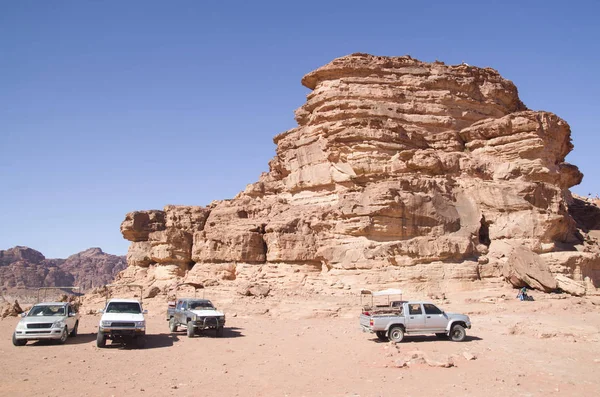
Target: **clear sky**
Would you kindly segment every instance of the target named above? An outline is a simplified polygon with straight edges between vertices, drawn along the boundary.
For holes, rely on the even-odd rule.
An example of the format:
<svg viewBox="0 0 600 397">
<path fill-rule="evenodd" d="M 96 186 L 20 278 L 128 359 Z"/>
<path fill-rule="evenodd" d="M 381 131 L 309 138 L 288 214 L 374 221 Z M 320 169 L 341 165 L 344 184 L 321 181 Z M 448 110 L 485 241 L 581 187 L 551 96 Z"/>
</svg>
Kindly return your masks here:
<svg viewBox="0 0 600 397">
<path fill-rule="evenodd" d="M 518 86 L 521 98 L 530 109 L 551 111 L 570 122 L 575 149 L 567 158 L 585 173 L 583 184 L 573 189 L 577 194 L 600 194 L 599 176 L 595 174 L 599 149 L 600 103 L 600 1 L 363 1 L 94 1 L 0 1 L 0 250 L 23 244 L 39 250 L 48 257 L 64 257 L 96 245 L 113 254 L 125 254 L 128 244 L 118 230 L 127 211 L 162 208 L 166 204 L 205 205 L 216 199 L 231 198 L 258 177 L 274 154 L 273 136 L 295 126 L 293 111 L 304 103 L 308 90 L 300 85 L 301 76 L 339 56 L 357 52 L 394 56 L 408 54 L 420 60 L 493 67 Z"/>
</svg>

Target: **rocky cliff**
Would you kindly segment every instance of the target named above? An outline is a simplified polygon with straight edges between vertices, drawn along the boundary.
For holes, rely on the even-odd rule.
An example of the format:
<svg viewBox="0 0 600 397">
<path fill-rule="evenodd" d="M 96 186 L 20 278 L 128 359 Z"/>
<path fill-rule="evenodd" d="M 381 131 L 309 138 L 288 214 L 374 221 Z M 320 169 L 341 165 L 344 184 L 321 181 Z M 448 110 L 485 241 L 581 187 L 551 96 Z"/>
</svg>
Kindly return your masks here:
<svg viewBox="0 0 600 397">
<path fill-rule="evenodd" d="M 0 250 L 0 289 L 4 293 L 12 293 L 21 288 L 32 288 L 62 286 L 79 286 L 83 291 L 112 282 L 116 274 L 126 267 L 126 257 L 106 254 L 99 248 L 92 248 L 71 256 L 66 259 L 47 259 L 42 253 L 27 247 L 18 246 L 7 250 Z"/>
<path fill-rule="evenodd" d="M 269 163 L 269 171 L 231 200 L 213 202 L 208 207 L 167 205 L 163 210 L 129 212 L 121 226 L 123 236 L 131 242 L 127 258 L 129 266 L 118 282 L 141 282 L 167 290 L 180 281 L 196 285 L 260 283 L 285 290 L 357 289 L 364 286 L 404 286 L 433 293 L 503 282 L 550 291 L 560 288 L 575 294 L 595 293 L 600 279 L 600 262 L 595 238 L 582 235 L 582 219 L 576 220 L 568 208 L 586 207 L 568 191 L 584 177 L 575 166 L 565 162 L 565 157 L 572 149 L 569 124 L 552 113 L 528 110 L 518 97 L 517 88 L 493 69 L 422 62 L 408 56 L 387 58 L 355 53 L 338 59 L 304 76 L 302 84 L 312 90 L 305 104 L 296 111 L 297 127 L 275 136 L 276 155 Z"/>
</svg>

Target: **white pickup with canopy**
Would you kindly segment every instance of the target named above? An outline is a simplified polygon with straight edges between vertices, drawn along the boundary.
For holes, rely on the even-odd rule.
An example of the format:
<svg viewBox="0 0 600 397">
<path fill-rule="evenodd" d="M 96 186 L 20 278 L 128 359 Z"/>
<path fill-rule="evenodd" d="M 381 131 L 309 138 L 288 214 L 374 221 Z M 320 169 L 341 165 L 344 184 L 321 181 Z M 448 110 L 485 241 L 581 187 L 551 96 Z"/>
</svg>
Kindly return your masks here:
<svg viewBox="0 0 600 397">
<path fill-rule="evenodd" d="M 381 309 L 385 307 L 390 309 L 393 305 L 393 302 L 391 301 L 390 296 L 398 295 L 400 296 L 399 303 L 402 299 L 402 289 L 397 289 L 391 288 L 379 291 L 375 291 L 367 289 L 361 289 L 361 306 L 363 306 L 363 312 L 368 310 L 372 310 L 375 308 Z M 374 297 L 380 297 L 382 296 L 387 296 L 387 305 L 384 306 L 380 305 L 374 306 Z M 366 306 L 363 302 L 363 296 L 368 295 L 372 298 L 371 299 L 370 305 Z"/>
<path fill-rule="evenodd" d="M 361 290 L 361 294 L 367 295 L 380 296 L 398 295 L 402 295 L 402 290 L 400 289 L 395 289 L 389 288 L 391 289 L 387 289 L 379 291 L 375 291 L 364 289 Z"/>
</svg>

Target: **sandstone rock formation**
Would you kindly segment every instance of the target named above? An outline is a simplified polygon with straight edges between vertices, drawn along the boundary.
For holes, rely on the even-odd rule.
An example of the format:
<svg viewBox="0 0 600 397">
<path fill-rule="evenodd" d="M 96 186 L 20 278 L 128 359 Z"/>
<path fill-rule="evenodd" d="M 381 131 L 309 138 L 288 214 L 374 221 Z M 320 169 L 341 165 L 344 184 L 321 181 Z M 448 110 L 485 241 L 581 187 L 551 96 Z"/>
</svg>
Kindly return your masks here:
<svg viewBox="0 0 600 397">
<path fill-rule="evenodd" d="M 572 148 L 569 124 L 552 113 L 528 110 L 520 100 L 513 82 L 503 79 L 494 69 L 420 62 L 408 56 L 390 58 L 357 53 L 337 59 L 305 76 L 301 82 L 312 91 L 296 113 L 297 127 L 275 136 L 276 155 L 269 163 L 270 170 L 233 199 L 215 202 L 206 207 L 169 205 L 162 210 L 129 212 L 121 226 L 122 235 L 132 242 L 127 257 L 129 266 L 118 282 L 141 282 L 167 289 L 180 282 L 199 285 L 259 283 L 282 289 L 355 289 L 365 285 L 392 285 L 438 292 L 503 280 L 548 291 L 563 288 L 581 293 L 595 293 L 600 279 L 600 260 L 596 249 L 582 252 L 585 244 L 569 206 L 578 204 L 568 189 L 583 179 L 578 168 L 563 161 Z"/>
<path fill-rule="evenodd" d="M 125 269 L 127 265 L 126 257 L 114 255 L 103 252 L 102 249 L 95 247 L 70 256 L 60 265 L 60 269 L 73 275 L 74 279 L 74 285 L 79 287 L 84 291 L 111 283 L 114 279 L 117 273 Z"/>
<path fill-rule="evenodd" d="M 0 297 L 0 318 L 13 317 L 17 316 L 23 312 L 23 310 L 16 299 L 12 304 L 8 302 L 2 297 Z"/>
<path fill-rule="evenodd" d="M 79 286 L 83 291 L 109 283 L 114 279 L 115 275 L 126 267 L 126 261 L 125 257 L 106 254 L 99 248 L 92 248 L 71 256 L 66 259 L 47 259 L 42 253 L 27 247 L 18 246 L 7 250 L 0 250 L 0 290 L 10 294 L 18 289 L 60 286 Z"/>
<path fill-rule="evenodd" d="M 74 282 L 74 276 L 62 270 L 59 266 L 61 262 L 60 260 L 46 259 L 42 253 L 27 247 L 18 246 L 7 250 L 0 250 L 0 288 L 4 289 L 17 288 L 36 288 L 48 286 L 71 286 Z"/>
</svg>

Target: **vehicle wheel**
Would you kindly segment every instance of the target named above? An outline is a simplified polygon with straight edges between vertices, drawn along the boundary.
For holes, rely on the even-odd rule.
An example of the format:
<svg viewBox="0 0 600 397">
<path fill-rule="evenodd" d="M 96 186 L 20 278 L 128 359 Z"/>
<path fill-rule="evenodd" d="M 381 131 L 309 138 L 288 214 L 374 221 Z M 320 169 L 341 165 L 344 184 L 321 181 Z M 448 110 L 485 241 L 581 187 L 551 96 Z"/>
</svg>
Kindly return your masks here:
<svg viewBox="0 0 600 397">
<path fill-rule="evenodd" d="M 97 346 L 98 348 L 102 348 L 106 346 L 106 339 L 104 335 L 104 333 L 99 331 L 97 334 Z"/>
<path fill-rule="evenodd" d="M 62 332 L 59 341 L 58 339 L 58 344 L 64 344 L 66 341 L 68 337 L 68 330 L 67 326 L 65 326 Z"/>
<path fill-rule="evenodd" d="M 389 331 L 389 337 L 390 341 L 398 343 L 402 341 L 404 337 L 404 332 L 403 328 L 399 326 L 394 326 L 396 327 L 392 327 Z"/>
<path fill-rule="evenodd" d="M 450 337 L 452 341 L 454 341 L 459 342 L 464 340 L 466 336 L 466 332 L 464 327 L 458 324 L 453 326 L 450 333 Z"/>
<path fill-rule="evenodd" d="M 78 321 L 77 321 L 74 326 L 74 327 L 71 332 L 70 335 L 72 337 L 73 337 L 77 336 L 78 330 Z"/>
<path fill-rule="evenodd" d="M 13 333 L 12 342 L 14 346 L 24 346 L 27 342 L 27 340 L 25 339 L 17 339 L 15 333 Z"/>
<path fill-rule="evenodd" d="M 195 333 L 195 329 L 193 323 L 193 321 L 188 321 L 187 326 L 187 335 L 190 339 L 191 338 L 193 337 Z"/>
<path fill-rule="evenodd" d="M 447 334 L 445 333 L 436 333 L 435 336 L 440 339 L 445 339 L 447 338 Z"/>
<path fill-rule="evenodd" d="M 169 321 L 169 328 L 171 332 L 176 332 L 178 331 L 178 327 L 174 317 L 172 317 Z"/>
<path fill-rule="evenodd" d="M 216 336 L 218 337 L 222 337 L 224 332 L 224 327 L 217 327 L 216 330 Z"/>
<path fill-rule="evenodd" d="M 379 340 L 383 341 L 387 341 L 388 339 L 385 331 L 376 331 L 376 334 Z"/>
<path fill-rule="evenodd" d="M 142 349 L 140 348 L 144 348 L 146 343 L 146 339 L 145 335 L 141 335 L 143 336 L 137 336 L 135 341 L 136 343 L 136 347 Z"/>
</svg>

